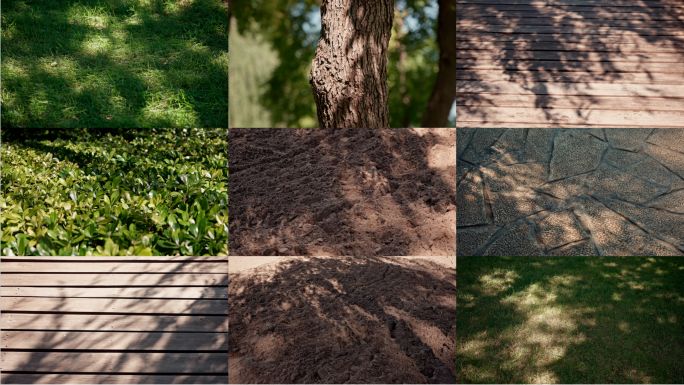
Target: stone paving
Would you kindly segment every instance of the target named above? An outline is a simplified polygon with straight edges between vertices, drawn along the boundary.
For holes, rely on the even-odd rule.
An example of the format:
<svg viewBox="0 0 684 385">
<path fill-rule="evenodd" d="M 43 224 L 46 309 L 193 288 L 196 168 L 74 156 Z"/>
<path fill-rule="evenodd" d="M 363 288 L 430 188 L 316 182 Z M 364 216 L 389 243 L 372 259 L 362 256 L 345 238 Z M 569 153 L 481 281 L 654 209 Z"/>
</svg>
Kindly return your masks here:
<svg viewBox="0 0 684 385">
<path fill-rule="evenodd" d="M 551 128 L 457 128 L 457 255 L 591 256 L 596 255 L 619 256 L 635 255 L 666 256 L 684 255 L 684 128 L 575 128 L 571 129 Z"/>
</svg>

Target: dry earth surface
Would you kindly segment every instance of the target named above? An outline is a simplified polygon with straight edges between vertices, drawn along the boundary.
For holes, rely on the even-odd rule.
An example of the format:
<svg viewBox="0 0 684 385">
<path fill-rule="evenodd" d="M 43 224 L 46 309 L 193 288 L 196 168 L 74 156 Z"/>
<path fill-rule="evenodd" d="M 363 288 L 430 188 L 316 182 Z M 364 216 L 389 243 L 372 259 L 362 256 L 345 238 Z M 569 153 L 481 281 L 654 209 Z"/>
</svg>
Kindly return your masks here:
<svg viewBox="0 0 684 385">
<path fill-rule="evenodd" d="M 263 256 L 290 255 L 374 255 L 378 256 L 399 255 L 447 256 L 455 255 L 456 227 L 456 130 L 452 128 L 425 129 L 239 129 L 230 129 L 230 254 Z"/>
<path fill-rule="evenodd" d="M 229 257 L 229 383 L 455 383 L 456 363 L 456 257 Z"/>
<path fill-rule="evenodd" d="M 458 227 L 458 255 L 540 255 L 573 256 L 610 255 L 681 256 L 684 252 L 684 129 L 672 128 L 592 128 L 588 129 L 524 128 L 497 129 L 481 128 L 458 128 L 458 181 L 457 185 Z"/>
</svg>

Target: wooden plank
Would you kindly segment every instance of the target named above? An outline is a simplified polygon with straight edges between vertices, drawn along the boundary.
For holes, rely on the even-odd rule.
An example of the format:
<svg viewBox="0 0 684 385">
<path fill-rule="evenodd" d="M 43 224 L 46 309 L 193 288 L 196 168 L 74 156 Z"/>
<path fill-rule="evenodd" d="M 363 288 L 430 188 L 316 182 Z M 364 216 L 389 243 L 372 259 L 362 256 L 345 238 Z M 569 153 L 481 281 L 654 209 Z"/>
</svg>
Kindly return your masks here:
<svg viewBox="0 0 684 385">
<path fill-rule="evenodd" d="M 132 315 L 126 314 L 122 315 L 104 314 L 65 314 L 59 313 L 53 314 L 3 313 L 0 317 L 0 322 L 3 330 L 15 329 L 24 330 L 69 330 L 120 331 L 165 331 L 188 332 L 228 332 L 228 318 L 224 316 L 190 316 L 176 315 L 172 316 L 150 315 Z"/>
<path fill-rule="evenodd" d="M 159 299 L 97 298 L 54 298 L 32 297 L 2 297 L 0 301 L 1 311 L 44 312 L 77 312 L 100 313 L 126 313 L 149 314 L 206 314 L 217 315 L 228 314 L 228 300 L 184 299 Z"/>
<path fill-rule="evenodd" d="M 144 287 L 140 288 L 132 287 L 101 288 L 93 287 L 81 287 L 77 288 L 63 287 L 56 288 L 50 287 L 30 287 L 2 286 L 0 289 L 0 297 L 52 297 L 63 298 L 67 297 L 94 298 L 160 298 L 181 299 L 228 298 L 228 286 L 201 287 Z"/>
<path fill-rule="evenodd" d="M 510 128 L 550 128 L 554 127 L 559 128 L 600 128 L 605 126 L 588 125 L 582 124 L 536 123 L 499 122 L 470 122 L 458 121 L 456 127 L 459 128 L 503 128 L 501 127 Z M 638 128 L 644 126 L 638 125 L 617 125 L 611 127 L 618 128 Z M 662 126 L 662 128 L 671 128 L 667 126 Z M 661 128 L 659 127 L 653 126 L 652 128 Z"/>
<path fill-rule="evenodd" d="M 537 95 L 553 95 L 560 96 L 577 95 L 600 96 L 624 96 L 649 97 L 660 97 L 681 98 L 684 93 L 684 86 L 678 85 L 649 85 L 594 83 L 582 83 L 569 86 L 563 83 L 526 82 L 522 83 L 504 81 L 500 82 L 457 81 L 457 94 L 463 92 L 489 94 L 493 93 L 502 94 Z"/>
<path fill-rule="evenodd" d="M 572 34 L 595 35 L 618 35 L 626 32 L 635 33 L 642 36 L 684 36 L 684 30 L 680 28 L 633 28 L 627 31 L 610 27 L 558 27 L 536 26 L 518 26 L 514 27 L 494 25 L 472 26 L 465 26 L 457 25 L 457 32 L 467 32 L 472 31 L 506 33 L 513 33 L 517 34 L 524 33 L 549 33 Z"/>
<path fill-rule="evenodd" d="M 545 108 L 558 109 L 578 109 L 589 110 L 594 109 L 609 110 L 662 111 L 684 111 L 684 98 L 647 98 L 604 96 L 561 96 L 539 95 L 475 94 L 458 93 L 456 101 L 458 106 L 487 107 Z"/>
<path fill-rule="evenodd" d="M 70 262 L 132 262 L 156 262 L 160 263 L 165 262 L 219 262 L 228 260 L 228 256 L 139 256 L 141 257 L 133 256 L 54 256 L 48 257 L 34 256 L 14 257 L 2 256 L 0 260 L 3 262 L 8 261 L 23 261 L 28 262 L 32 261 L 39 262 L 45 261 L 56 262 Z"/>
<path fill-rule="evenodd" d="M 209 333 L 149 332 L 98 332 L 68 331 L 10 331 L 2 330 L 2 348 L 19 350 L 30 349 L 55 350 L 132 350 L 159 351 L 182 351 L 197 350 L 228 351 L 227 333 L 219 333 L 213 332 Z"/>
<path fill-rule="evenodd" d="M 609 73 L 613 72 L 626 73 L 640 73 L 644 72 L 653 73 L 684 73 L 684 63 L 649 63 L 647 64 L 635 62 L 581 62 L 547 61 L 511 60 L 492 60 L 488 61 L 473 59 L 463 59 L 456 62 L 457 69 L 480 70 L 535 70 L 569 72 L 592 72 Z"/>
<path fill-rule="evenodd" d="M 658 14 L 664 14 L 679 15 L 684 14 L 684 10 L 680 8 L 669 7 L 654 8 L 639 6 L 623 6 L 615 7 L 606 1 L 603 6 L 561 5 L 537 5 L 515 4 L 457 4 L 457 15 L 462 13 L 487 11 L 494 12 L 524 11 L 551 14 L 556 14 L 568 12 L 579 13 L 587 13 L 591 12 L 598 13 L 602 13 L 606 12 L 613 13 L 633 13 Z"/>
<path fill-rule="evenodd" d="M 497 25 L 508 26 L 516 28 L 534 26 L 564 27 L 568 26 L 584 28 L 597 27 L 630 28 L 628 29 L 649 29 L 655 26 L 658 28 L 684 28 L 684 23 L 680 21 L 660 21 L 655 24 L 651 21 L 627 20 L 587 19 L 568 18 L 562 17 L 534 17 L 522 18 L 510 16 L 503 18 L 497 16 L 492 17 L 464 18 L 457 19 L 457 27 L 469 28 L 471 26 L 486 26 Z"/>
<path fill-rule="evenodd" d="M 457 41 L 467 41 L 476 46 L 484 42 L 523 42 L 530 43 L 551 42 L 567 44 L 579 43 L 584 44 L 602 43 L 603 44 L 641 44 L 646 46 L 663 47 L 673 47 L 684 48 L 684 39 L 677 37 L 669 37 L 664 41 L 660 36 L 640 36 L 634 33 L 630 34 L 612 35 L 605 36 L 597 35 L 588 35 L 584 36 L 563 34 L 509 34 L 482 32 L 462 32 L 457 35 Z"/>
<path fill-rule="evenodd" d="M 457 53 L 457 65 L 463 60 L 471 59 L 478 61 L 482 61 L 499 60 L 497 61 L 512 60 L 545 61 L 555 61 L 562 60 L 566 62 L 578 61 L 585 62 L 604 62 L 616 63 L 620 62 L 649 63 L 676 63 L 680 64 L 684 63 L 684 53 L 652 53 L 646 54 L 626 53 L 570 52 L 564 52 L 560 54 L 556 52 L 546 51 L 528 51 L 506 50 L 497 51 L 459 50 Z"/>
<path fill-rule="evenodd" d="M 210 374 L 227 373 L 228 353 L 159 353 L 155 352 L 145 353 L 123 352 L 98 353 L 88 352 L 39 352 L 1 351 L 1 360 L 3 371 L 54 372 L 118 373 L 205 373 Z"/>
<path fill-rule="evenodd" d="M 573 83 L 599 83 L 622 84 L 635 84 L 654 85 L 658 84 L 677 85 L 684 85 L 684 74 L 680 73 L 661 73 L 609 72 L 605 73 L 595 72 L 563 72 L 553 73 L 541 71 L 515 70 L 517 71 L 497 70 L 457 70 L 457 80 L 470 81 L 499 81 L 522 82 L 550 82 Z"/>
<path fill-rule="evenodd" d="M 1 268 L 3 273 L 13 272 L 36 273 L 44 272 L 65 273 L 78 273 L 82 272 L 103 273 L 115 272 L 122 273 L 228 273 L 228 261 L 216 262 L 176 262 L 154 263 L 98 262 L 50 262 L 46 261 L 42 262 L 35 262 L 3 261 Z"/>
<path fill-rule="evenodd" d="M 498 43 L 489 42 L 473 43 L 461 41 L 457 41 L 457 50 L 482 50 L 493 51 L 506 50 L 529 51 L 548 51 L 561 52 L 607 52 L 630 53 L 684 53 L 684 47 L 680 47 L 671 45 L 641 44 L 571 44 L 560 42 L 528 42 L 523 37 L 517 42 L 506 42 Z"/>
<path fill-rule="evenodd" d="M 616 20 L 664 21 L 683 22 L 684 12 L 660 11 L 652 11 L 636 10 L 629 12 L 608 11 L 604 9 L 588 9 L 583 11 L 556 9 L 540 9 L 533 7 L 529 7 L 529 9 L 518 9 L 510 10 L 495 8 L 487 8 L 478 7 L 465 10 L 457 10 L 457 22 L 482 18 L 495 18 L 504 20 L 510 18 L 567 18 L 581 20 L 595 19 Z"/>
<path fill-rule="evenodd" d="M 40 286 L 44 287 L 79 286 L 90 286 L 95 287 L 112 286 L 227 286 L 227 274 L 179 274 L 167 275 L 145 274 L 60 274 L 2 273 L 2 286 Z"/>
<path fill-rule="evenodd" d="M 684 111 L 625 111 L 603 110 L 561 109 L 525 108 L 491 107 L 463 107 L 457 105 L 457 124 L 462 123 L 476 122 L 499 123 L 501 127 L 506 127 L 508 123 L 542 124 L 554 124 L 566 126 L 581 125 L 588 125 L 612 127 L 632 127 L 636 126 L 651 127 L 673 127 L 684 128 Z"/>
<path fill-rule="evenodd" d="M 633 7 L 637 6 L 655 8 L 684 7 L 681 1 L 675 0 L 657 0 L 651 1 L 647 0 L 631 1 L 623 1 L 615 0 L 608 2 L 601 0 L 456 0 L 456 4 L 481 4 L 504 5 L 528 5 L 542 7 L 565 5 L 588 6 L 602 6 L 609 5 L 612 7 Z"/>
<path fill-rule="evenodd" d="M 172 375 L 138 374 L 127 375 L 115 374 L 78 374 L 68 373 L 62 374 L 48 373 L 36 374 L 14 373 L 8 373 L 5 371 L 0 376 L 0 382 L 7 384 L 228 384 L 227 372 L 225 375 Z"/>
</svg>

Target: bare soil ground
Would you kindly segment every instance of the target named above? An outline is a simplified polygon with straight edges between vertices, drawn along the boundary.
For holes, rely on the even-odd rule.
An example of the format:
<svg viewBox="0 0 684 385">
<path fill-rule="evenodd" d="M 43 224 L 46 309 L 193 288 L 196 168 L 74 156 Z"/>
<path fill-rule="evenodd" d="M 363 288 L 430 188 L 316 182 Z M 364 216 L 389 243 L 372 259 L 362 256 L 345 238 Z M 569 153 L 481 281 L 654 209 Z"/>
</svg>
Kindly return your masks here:
<svg viewBox="0 0 684 385">
<path fill-rule="evenodd" d="M 229 257 L 229 383 L 455 383 L 456 363 L 456 257 L 282 257 L 278 260 L 257 260 L 265 257 Z"/>
<path fill-rule="evenodd" d="M 456 233 L 456 130 L 448 128 L 430 129 L 230 129 L 230 255 L 372 255 L 381 256 L 414 255 L 455 255 Z"/>
</svg>

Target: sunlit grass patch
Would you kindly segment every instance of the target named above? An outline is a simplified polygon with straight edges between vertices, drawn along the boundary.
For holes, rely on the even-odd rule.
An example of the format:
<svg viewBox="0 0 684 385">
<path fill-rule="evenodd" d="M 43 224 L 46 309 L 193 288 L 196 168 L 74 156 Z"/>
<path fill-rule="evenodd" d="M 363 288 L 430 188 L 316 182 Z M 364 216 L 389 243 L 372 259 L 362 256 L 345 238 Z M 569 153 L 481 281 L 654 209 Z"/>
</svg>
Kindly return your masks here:
<svg viewBox="0 0 684 385">
<path fill-rule="evenodd" d="M 457 329 L 459 345 L 457 359 L 462 370 L 457 373 L 458 383 L 682 383 L 684 376 L 684 335 L 681 322 L 684 315 L 684 283 L 681 274 L 684 258 L 520 258 L 516 259 L 506 258 L 460 258 L 458 263 L 460 281 L 457 314 Z"/>
<path fill-rule="evenodd" d="M 228 55 L 227 27 L 227 11 L 213 0 L 165 1 L 110 0 L 46 1 L 11 2 L 3 7 L 2 95 L 3 99 L 2 117 L 4 125 L 26 127 L 147 127 L 156 124 L 190 124 L 182 127 L 227 127 L 228 103 L 228 61 L 219 59 Z M 150 114 L 148 106 L 157 104 L 154 95 L 174 89 L 173 94 L 185 94 L 184 103 L 169 101 L 169 109 L 162 114 Z"/>
</svg>

